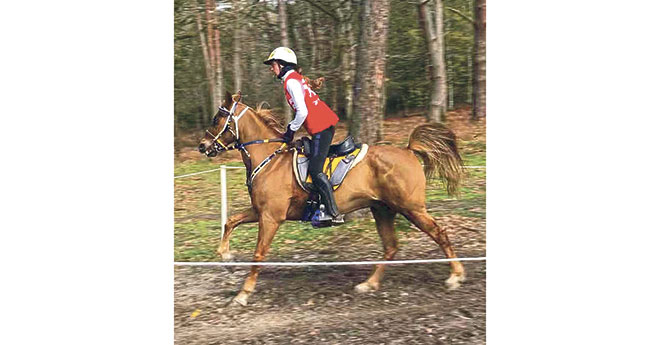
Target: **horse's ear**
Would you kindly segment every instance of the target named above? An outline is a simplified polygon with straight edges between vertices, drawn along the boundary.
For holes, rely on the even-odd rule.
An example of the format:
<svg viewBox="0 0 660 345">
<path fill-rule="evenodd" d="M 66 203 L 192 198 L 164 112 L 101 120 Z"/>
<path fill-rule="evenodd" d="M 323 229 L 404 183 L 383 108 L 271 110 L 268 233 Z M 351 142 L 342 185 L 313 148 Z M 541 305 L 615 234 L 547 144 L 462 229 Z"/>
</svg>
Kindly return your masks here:
<svg viewBox="0 0 660 345">
<path fill-rule="evenodd" d="M 226 109 L 229 109 L 231 106 L 233 102 L 232 96 L 230 92 L 226 91 L 225 98 L 223 105 Z"/>
</svg>

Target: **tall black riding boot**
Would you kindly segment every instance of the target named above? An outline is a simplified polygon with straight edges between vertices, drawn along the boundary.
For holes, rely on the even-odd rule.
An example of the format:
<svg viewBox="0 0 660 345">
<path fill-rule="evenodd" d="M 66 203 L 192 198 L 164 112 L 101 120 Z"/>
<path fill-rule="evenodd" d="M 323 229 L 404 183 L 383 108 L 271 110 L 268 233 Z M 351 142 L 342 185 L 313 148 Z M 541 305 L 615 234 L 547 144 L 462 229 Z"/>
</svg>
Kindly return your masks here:
<svg viewBox="0 0 660 345">
<path fill-rule="evenodd" d="M 322 199 L 323 204 L 327 207 L 327 211 L 332 217 L 332 223 L 344 223 L 343 215 L 339 213 L 339 210 L 337 206 L 334 198 L 333 189 L 330 182 L 327 177 L 324 173 L 318 173 L 316 177 L 313 180 L 314 184 L 318 189 Z"/>
</svg>

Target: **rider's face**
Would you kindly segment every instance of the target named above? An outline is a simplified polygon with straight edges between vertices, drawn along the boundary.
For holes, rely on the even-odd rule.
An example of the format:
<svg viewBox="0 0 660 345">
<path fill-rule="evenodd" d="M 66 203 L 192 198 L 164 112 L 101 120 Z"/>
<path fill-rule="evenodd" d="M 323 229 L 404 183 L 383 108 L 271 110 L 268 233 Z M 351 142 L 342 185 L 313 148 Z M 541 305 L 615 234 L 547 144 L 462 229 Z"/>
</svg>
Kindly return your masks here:
<svg viewBox="0 0 660 345">
<path fill-rule="evenodd" d="M 277 62 L 273 61 L 272 60 L 270 69 L 276 76 L 279 75 L 280 71 L 280 66 Z"/>
</svg>

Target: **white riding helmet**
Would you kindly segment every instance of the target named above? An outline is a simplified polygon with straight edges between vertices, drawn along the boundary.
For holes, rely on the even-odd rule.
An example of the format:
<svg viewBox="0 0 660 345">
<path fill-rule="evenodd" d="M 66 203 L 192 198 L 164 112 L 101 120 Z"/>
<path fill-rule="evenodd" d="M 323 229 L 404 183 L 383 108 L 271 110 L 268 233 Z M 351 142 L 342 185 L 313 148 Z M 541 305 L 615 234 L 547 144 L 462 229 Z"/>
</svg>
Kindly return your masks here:
<svg viewBox="0 0 660 345">
<path fill-rule="evenodd" d="M 279 47 L 272 51 L 267 60 L 265 60 L 263 64 L 270 65 L 273 60 L 281 60 L 288 63 L 297 65 L 297 58 L 294 52 L 290 48 L 284 47 Z"/>
</svg>

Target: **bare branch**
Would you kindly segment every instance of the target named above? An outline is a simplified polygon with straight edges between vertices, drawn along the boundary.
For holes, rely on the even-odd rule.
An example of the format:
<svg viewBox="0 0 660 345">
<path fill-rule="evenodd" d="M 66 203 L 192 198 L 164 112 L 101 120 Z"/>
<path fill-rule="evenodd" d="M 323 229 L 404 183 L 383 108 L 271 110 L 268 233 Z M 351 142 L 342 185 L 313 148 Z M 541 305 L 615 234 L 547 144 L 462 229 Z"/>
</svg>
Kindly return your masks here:
<svg viewBox="0 0 660 345">
<path fill-rule="evenodd" d="M 324 13 L 329 16 L 337 22 L 341 22 L 341 21 L 336 15 L 331 12 L 328 11 L 322 7 L 318 5 L 315 1 L 311 0 L 305 0 L 306 2 L 310 4 Z"/>
<path fill-rule="evenodd" d="M 473 19 L 459 11 L 459 10 L 449 7 L 447 7 L 448 10 L 458 15 L 473 25 L 475 24 Z"/>
</svg>

